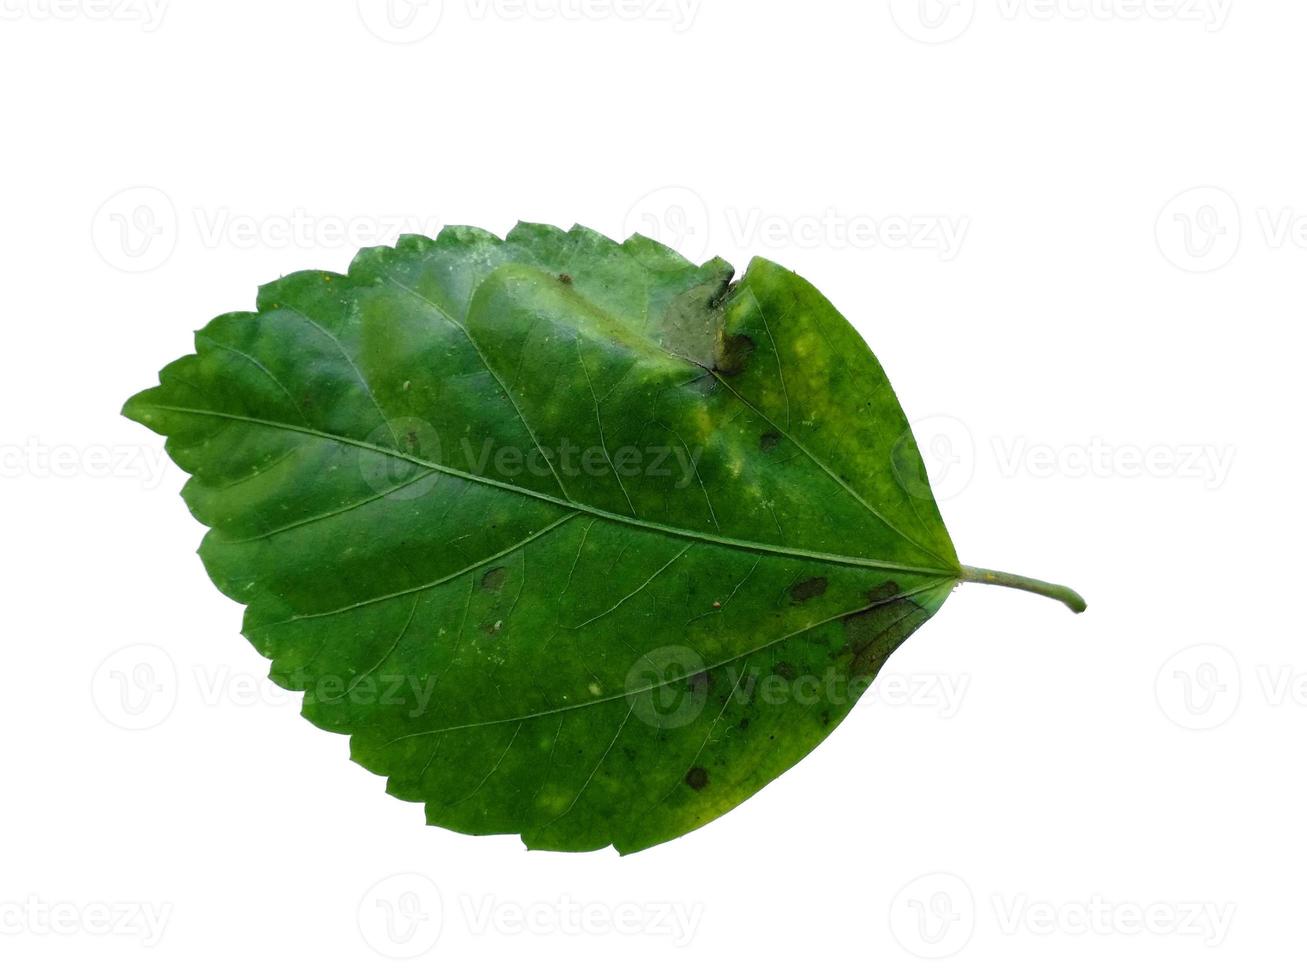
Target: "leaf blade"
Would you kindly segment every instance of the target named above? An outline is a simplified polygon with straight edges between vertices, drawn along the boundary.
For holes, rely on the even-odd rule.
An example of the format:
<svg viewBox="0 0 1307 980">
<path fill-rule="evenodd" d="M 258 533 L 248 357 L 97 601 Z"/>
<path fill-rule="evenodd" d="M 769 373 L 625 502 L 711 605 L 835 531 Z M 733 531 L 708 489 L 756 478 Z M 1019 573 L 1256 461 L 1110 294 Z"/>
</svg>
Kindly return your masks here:
<svg viewBox="0 0 1307 980">
<path fill-rule="evenodd" d="M 192 475 L 184 496 L 209 528 L 200 553 L 218 588 L 247 606 L 245 632 L 285 686 L 306 691 L 304 715 L 325 729 L 350 733 L 352 758 L 388 778 L 392 794 L 425 802 L 429 821 L 471 833 L 519 832 L 530 847 L 635 850 L 687 832 L 738 804 L 810 751 L 843 716 L 889 652 L 938 610 L 960 573 L 936 507 L 887 482 L 891 453 L 916 455 L 900 408 L 866 345 L 810 285 L 759 259 L 734 289 L 724 262 L 696 267 L 642 238 L 619 246 L 590 232 L 521 225 L 503 241 L 467 228 L 360 254 L 348 277 L 303 272 L 261 289 L 258 313 L 221 316 L 197 335 L 197 352 L 164 369 L 160 386 L 130 400 L 124 413 L 168 436 L 171 455 Z M 649 446 L 655 432 L 683 465 L 667 475 L 648 468 L 625 477 L 614 450 Z M 773 678 L 830 680 L 845 693 L 767 703 L 753 688 Z M 545 466 L 511 468 L 484 457 L 483 448 L 544 457 Z M 589 472 L 565 468 L 567 439 L 595 452 Z M 695 663 L 648 686 L 631 679 L 669 669 L 668 657 Z M 665 693 L 698 708 L 667 723 Z M 820 331 L 826 367 L 802 367 Z"/>
</svg>

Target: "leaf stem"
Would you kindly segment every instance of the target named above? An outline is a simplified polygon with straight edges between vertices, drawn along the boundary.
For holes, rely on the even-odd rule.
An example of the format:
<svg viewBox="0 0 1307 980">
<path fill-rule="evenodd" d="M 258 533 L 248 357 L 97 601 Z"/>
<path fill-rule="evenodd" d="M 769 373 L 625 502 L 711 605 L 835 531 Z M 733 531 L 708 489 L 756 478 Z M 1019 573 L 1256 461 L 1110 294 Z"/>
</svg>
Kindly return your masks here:
<svg viewBox="0 0 1307 980">
<path fill-rule="evenodd" d="M 1060 601 L 1075 613 L 1083 613 L 1087 607 L 1084 599 L 1076 592 L 1068 587 L 1010 573 L 963 565 L 960 581 L 993 585 L 1030 592 Z"/>
</svg>

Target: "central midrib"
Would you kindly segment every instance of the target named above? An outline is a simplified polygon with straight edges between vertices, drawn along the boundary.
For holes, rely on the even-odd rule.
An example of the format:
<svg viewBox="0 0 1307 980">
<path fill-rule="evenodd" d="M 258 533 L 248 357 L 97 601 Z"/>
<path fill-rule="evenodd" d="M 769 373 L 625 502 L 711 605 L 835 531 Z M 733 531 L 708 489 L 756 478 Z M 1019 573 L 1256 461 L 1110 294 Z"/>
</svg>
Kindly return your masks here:
<svg viewBox="0 0 1307 980">
<path fill-rule="evenodd" d="M 147 407 L 154 410 L 219 418 L 297 433 L 384 455 L 462 479 L 541 500 L 548 503 L 613 522 L 670 535 L 738 549 L 852 566 L 947 578 L 958 578 L 960 570 L 906 564 L 802 549 L 740 539 L 650 521 L 605 510 L 566 498 L 562 499 L 539 491 L 506 483 L 478 474 L 474 474 L 360 440 L 295 424 L 212 410 L 180 406 L 154 404 Z"/>
</svg>

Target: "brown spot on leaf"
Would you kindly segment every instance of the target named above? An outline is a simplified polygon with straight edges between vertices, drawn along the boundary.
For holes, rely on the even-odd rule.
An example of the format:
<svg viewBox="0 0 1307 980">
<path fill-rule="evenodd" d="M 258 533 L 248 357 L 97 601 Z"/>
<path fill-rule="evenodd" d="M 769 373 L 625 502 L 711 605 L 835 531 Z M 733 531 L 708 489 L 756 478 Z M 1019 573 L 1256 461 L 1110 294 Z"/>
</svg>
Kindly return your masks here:
<svg viewBox="0 0 1307 980">
<path fill-rule="evenodd" d="M 802 581 L 791 586 L 788 591 L 792 601 L 796 603 L 802 603 L 812 598 L 820 596 L 826 592 L 828 585 L 828 579 L 818 576 Z"/>
<path fill-rule="evenodd" d="M 490 591 L 499 591 L 502 587 L 508 576 L 508 569 L 502 566 L 493 568 L 488 571 L 482 576 L 481 583 L 481 588 Z"/>
<path fill-rule="evenodd" d="M 846 650 L 852 650 L 850 669 L 852 677 L 870 679 L 875 676 L 891 653 L 930 616 L 925 609 L 901 595 L 897 583 L 890 581 L 867 592 L 868 608 L 844 617 L 843 622 L 848 643 Z"/>
<path fill-rule="evenodd" d="M 776 664 L 774 669 L 776 674 L 785 680 L 791 682 L 795 680 L 798 675 L 796 668 L 791 664 L 785 661 L 781 661 Z"/>
<path fill-rule="evenodd" d="M 565 272 L 558 275 L 558 281 L 564 285 L 573 285 L 573 277 Z"/>
<path fill-rule="evenodd" d="M 696 791 L 702 790 L 708 784 L 708 774 L 707 770 L 699 766 L 695 766 L 688 771 L 685 777 L 686 784 Z"/>
<path fill-rule="evenodd" d="M 765 453 L 770 453 L 778 446 L 782 439 L 782 435 L 774 429 L 765 433 L 761 436 L 759 441 L 760 449 Z"/>
<path fill-rule="evenodd" d="M 750 355 L 757 348 L 754 340 L 746 334 L 731 334 L 719 333 L 715 350 L 713 370 L 722 375 L 735 375 L 743 371 Z"/>
<path fill-rule="evenodd" d="M 868 591 L 867 594 L 868 603 L 872 605 L 884 602 L 898 595 L 901 590 L 898 584 L 892 580 L 888 580 L 880 585 Z"/>
</svg>

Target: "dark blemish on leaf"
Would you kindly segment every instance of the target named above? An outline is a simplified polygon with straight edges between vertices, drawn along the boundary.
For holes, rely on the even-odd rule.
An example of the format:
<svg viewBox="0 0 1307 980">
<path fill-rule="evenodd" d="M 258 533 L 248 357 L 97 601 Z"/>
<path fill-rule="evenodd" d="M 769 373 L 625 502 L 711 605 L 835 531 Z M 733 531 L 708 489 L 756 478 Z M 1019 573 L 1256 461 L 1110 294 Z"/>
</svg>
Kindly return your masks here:
<svg viewBox="0 0 1307 980">
<path fill-rule="evenodd" d="M 493 636 L 498 634 L 503 628 L 503 620 L 498 620 L 491 624 L 483 624 L 482 629 L 489 635 Z"/>
<path fill-rule="evenodd" d="M 890 580 L 868 591 L 867 596 L 869 604 L 873 604 L 884 602 L 899 594 L 900 588 L 896 582 Z"/>
<path fill-rule="evenodd" d="M 828 727 L 830 723 L 830 714 L 829 710 L 823 710 L 819 716 L 819 722 L 822 728 Z"/>
<path fill-rule="evenodd" d="M 693 789 L 697 791 L 701 790 L 708 784 L 708 771 L 702 767 L 696 766 L 688 771 L 685 778 L 685 782 Z"/>
<path fill-rule="evenodd" d="M 778 446 L 782 439 L 781 433 L 773 430 L 765 433 L 761 436 L 759 442 L 761 450 L 765 453 L 770 453 Z"/>
<path fill-rule="evenodd" d="M 486 572 L 481 579 L 481 588 L 490 591 L 499 591 L 502 587 L 508 576 L 508 570 L 504 567 L 496 567 Z"/>
<path fill-rule="evenodd" d="M 850 665 L 850 670 L 852 677 L 862 679 L 870 680 L 874 678 L 887 657 L 887 655 L 878 658 L 873 644 L 856 651 Z"/>
<path fill-rule="evenodd" d="M 706 396 L 711 394 L 717 390 L 719 383 L 717 376 L 713 374 L 711 370 L 705 368 L 705 373 L 699 377 L 690 382 L 688 386 L 697 393 Z"/>
<path fill-rule="evenodd" d="M 737 727 L 741 730 L 747 730 L 750 724 L 750 718 L 744 716 L 739 722 Z"/>
<path fill-rule="evenodd" d="M 564 272 L 559 274 L 558 279 L 561 284 L 569 286 L 573 284 L 573 277 L 569 274 Z"/>
<path fill-rule="evenodd" d="M 896 582 L 889 581 L 867 593 L 869 608 L 842 618 L 847 641 L 846 651 L 852 651 L 850 670 L 852 677 L 869 679 L 875 676 L 893 651 L 930 616 L 921 606 L 899 594 L 900 590 Z"/>
<path fill-rule="evenodd" d="M 792 601 L 797 604 L 822 595 L 826 592 L 828 585 L 827 578 L 818 576 L 808 579 L 791 586 L 788 590 Z"/>
<path fill-rule="evenodd" d="M 717 340 L 713 370 L 717 373 L 728 376 L 741 373 L 744 369 L 750 354 L 754 351 L 756 345 L 752 338 L 745 334 L 729 334 L 719 333 Z"/>
<path fill-rule="evenodd" d="M 715 309 L 723 305 L 734 293 L 742 281 L 741 279 L 734 279 L 723 282 L 718 292 L 710 298 L 709 305 L 709 309 Z"/>
<path fill-rule="evenodd" d="M 776 664 L 774 669 L 775 673 L 787 681 L 793 682 L 799 674 L 793 665 L 785 661 L 781 661 Z"/>
</svg>

